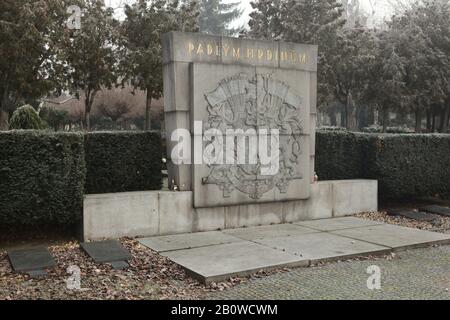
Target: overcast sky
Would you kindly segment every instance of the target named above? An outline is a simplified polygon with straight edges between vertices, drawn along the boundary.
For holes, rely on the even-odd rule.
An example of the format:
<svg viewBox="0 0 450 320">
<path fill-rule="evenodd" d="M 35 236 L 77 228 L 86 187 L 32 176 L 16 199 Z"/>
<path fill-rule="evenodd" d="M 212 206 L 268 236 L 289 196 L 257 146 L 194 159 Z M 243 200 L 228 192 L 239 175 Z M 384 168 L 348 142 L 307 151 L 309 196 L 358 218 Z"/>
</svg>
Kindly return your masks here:
<svg viewBox="0 0 450 320">
<path fill-rule="evenodd" d="M 360 0 L 362 5 L 363 9 L 370 13 L 373 9 L 376 13 L 377 19 L 382 19 L 386 16 L 389 16 L 393 11 L 393 6 L 398 6 L 402 2 L 406 3 L 412 0 Z M 226 2 L 240 2 L 240 7 L 244 12 L 241 18 L 234 22 L 234 26 L 246 25 L 249 19 L 249 14 L 252 10 L 251 9 L 250 2 L 253 0 L 223 0 Z M 105 0 L 106 4 L 111 6 L 116 7 L 123 5 L 123 3 L 131 3 L 135 0 Z"/>
</svg>

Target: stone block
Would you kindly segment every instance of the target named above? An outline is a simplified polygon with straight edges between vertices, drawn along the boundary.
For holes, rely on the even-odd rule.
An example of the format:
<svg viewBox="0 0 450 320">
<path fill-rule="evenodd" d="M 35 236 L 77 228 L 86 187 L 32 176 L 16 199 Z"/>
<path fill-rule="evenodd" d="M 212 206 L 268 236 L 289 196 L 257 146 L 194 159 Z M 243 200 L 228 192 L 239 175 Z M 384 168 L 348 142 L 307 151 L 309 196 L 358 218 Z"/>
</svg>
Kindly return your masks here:
<svg viewBox="0 0 450 320">
<path fill-rule="evenodd" d="M 283 216 L 282 209 L 283 205 L 282 202 L 277 202 L 273 203 L 267 203 L 251 204 L 236 206 L 228 206 L 224 208 L 225 212 L 225 229 L 229 229 L 245 227 L 269 225 L 274 224 L 281 224 L 283 221 Z"/>
<path fill-rule="evenodd" d="M 333 181 L 333 196 L 334 202 L 333 217 L 339 217 L 346 216 L 366 212 L 374 212 L 378 211 L 378 182 L 375 180 L 344 180 L 340 181 Z"/>
<path fill-rule="evenodd" d="M 197 210 L 193 208 L 193 196 L 192 192 L 160 192 L 160 200 L 159 204 L 160 218 L 160 230 L 159 234 L 163 235 L 209 231 L 224 229 L 224 208 L 206 208 L 203 210 Z"/>
<path fill-rule="evenodd" d="M 164 108 L 165 112 L 180 111 L 189 111 L 191 107 L 190 84 L 190 64 L 185 62 L 172 62 L 163 66 L 164 97 Z"/>
<path fill-rule="evenodd" d="M 159 219 L 158 202 L 159 201 L 158 192 L 138 192 L 120 193 L 96 195 L 86 195 L 84 199 L 84 236 L 85 240 L 91 240 L 114 239 L 125 236 L 132 237 L 154 235 L 158 234 Z"/>
<path fill-rule="evenodd" d="M 325 219 L 332 217 L 333 207 L 333 200 L 332 196 L 333 184 L 330 182 L 324 181 L 326 182 L 319 182 L 311 185 L 311 195 L 309 199 L 305 200 L 285 202 L 283 205 L 283 222 L 289 223 L 306 220 Z"/>
<path fill-rule="evenodd" d="M 181 164 L 183 165 L 176 165 L 169 159 L 167 163 L 168 171 L 168 185 L 170 190 L 174 190 L 174 186 L 176 186 L 178 191 L 192 191 L 192 170 L 191 165 Z"/>
<path fill-rule="evenodd" d="M 310 110 L 311 114 L 317 114 L 317 72 L 311 72 L 310 75 Z"/>
</svg>

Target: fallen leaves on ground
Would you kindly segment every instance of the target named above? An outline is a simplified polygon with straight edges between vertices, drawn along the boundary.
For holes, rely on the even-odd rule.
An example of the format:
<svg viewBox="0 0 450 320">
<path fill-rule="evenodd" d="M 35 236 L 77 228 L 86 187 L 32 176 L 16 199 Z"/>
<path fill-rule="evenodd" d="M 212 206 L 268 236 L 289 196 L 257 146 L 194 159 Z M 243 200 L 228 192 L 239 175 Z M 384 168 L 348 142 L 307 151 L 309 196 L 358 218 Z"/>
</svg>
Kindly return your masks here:
<svg viewBox="0 0 450 320">
<path fill-rule="evenodd" d="M 365 213 L 356 215 L 356 217 L 367 219 L 379 222 L 407 227 L 418 229 L 444 233 L 450 230 L 450 218 L 434 214 L 429 214 L 429 216 L 434 218 L 434 221 L 430 222 L 414 220 L 399 216 L 392 216 L 387 214 L 387 212 L 377 212 L 373 213 Z"/>
<path fill-rule="evenodd" d="M 96 264 L 80 247 L 78 242 L 71 242 L 61 245 L 53 246 L 49 248 L 57 263 L 57 267 L 50 270 L 47 277 L 39 279 L 23 274 L 14 273 L 10 266 L 6 252 L 0 252 L 0 299 L 12 300 L 19 299 L 75 299 L 79 300 L 106 299 L 132 300 L 137 299 L 202 299 L 208 292 L 227 289 L 246 280 L 237 278 L 232 279 L 226 282 L 206 286 L 189 277 L 182 268 L 164 257 L 143 246 L 139 242 L 129 239 L 121 239 L 122 244 L 132 253 L 133 259 L 129 261 L 130 267 L 125 270 L 115 270 L 107 264 Z M 80 268 L 81 274 L 81 290 L 68 290 L 66 281 L 70 276 L 66 269 L 71 266 L 76 266 Z"/>
</svg>

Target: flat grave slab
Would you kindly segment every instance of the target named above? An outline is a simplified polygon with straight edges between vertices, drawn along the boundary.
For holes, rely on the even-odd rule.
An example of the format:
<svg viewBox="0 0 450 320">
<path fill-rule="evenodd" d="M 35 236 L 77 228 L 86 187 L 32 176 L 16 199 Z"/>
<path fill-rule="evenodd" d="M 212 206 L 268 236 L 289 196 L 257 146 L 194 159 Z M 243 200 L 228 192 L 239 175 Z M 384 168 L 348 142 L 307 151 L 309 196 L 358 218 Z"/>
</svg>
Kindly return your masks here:
<svg viewBox="0 0 450 320">
<path fill-rule="evenodd" d="M 215 231 L 211 232 L 207 232 L 188 234 L 161 236 L 139 239 L 139 242 L 145 246 L 148 247 L 157 252 L 163 252 L 186 249 L 229 243 L 238 242 L 241 240 L 239 239 L 219 231 Z"/>
<path fill-rule="evenodd" d="M 15 250 L 8 251 L 8 256 L 11 264 L 14 271 L 19 272 L 29 272 L 31 275 L 40 273 L 46 268 L 50 268 L 55 266 L 56 264 L 48 249 L 44 247 L 38 247 L 34 248 Z"/>
<path fill-rule="evenodd" d="M 386 211 L 388 212 L 387 213 L 392 216 L 399 216 L 414 220 L 421 221 L 425 221 L 430 222 L 435 220 L 435 217 L 431 216 L 428 214 L 423 212 L 406 209 L 390 209 Z"/>
<path fill-rule="evenodd" d="M 343 237 L 325 232 L 320 232 L 288 237 L 284 237 L 272 239 L 257 240 L 257 242 L 272 248 L 286 252 L 309 260 L 313 263 L 339 259 L 347 259 L 358 256 L 370 254 L 379 254 L 389 252 L 390 248 L 366 242 Z"/>
<path fill-rule="evenodd" d="M 247 241 L 242 241 L 231 243 L 197 248 L 186 250 L 174 251 L 163 253 L 169 259 L 185 268 L 192 276 L 205 283 L 217 282 L 225 280 L 237 275 L 242 276 L 248 275 L 263 270 L 268 270 L 279 267 L 307 266 L 309 261 L 294 255 L 251 242 Z"/>
<path fill-rule="evenodd" d="M 295 224 L 297 225 L 314 229 L 322 231 L 330 231 L 346 229 L 364 227 L 376 225 L 381 225 L 382 223 L 374 221 L 352 217 L 343 217 L 341 218 L 337 218 L 317 220 L 299 222 Z"/>
<path fill-rule="evenodd" d="M 119 261 L 126 261 L 132 258 L 131 254 L 123 247 L 119 241 L 115 240 L 109 240 L 111 241 L 106 241 L 85 243 L 81 243 L 81 247 L 85 250 L 88 255 L 93 258 L 95 262 L 99 263 Z"/>
<path fill-rule="evenodd" d="M 385 224 L 381 225 L 366 227 L 332 231 L 333 234 L 344 236 L 354 239 L 360 240 L 396 249 L 403 249 L 408 247 L 412 248 L 420 245 L 443 244 L 450 243 L 450 236 L 443 234 L 399 226 Z"/>
<path fill-rule="evenodd" d="M 123 270 L 129 267 L 129 264 L 125 261 L 113 261 L 108 263 L 114 268 L 112 269 L 119 270 Z"/>
<path fill-rule="evenodd" d="M 269 239 L 281 237 L 286 237 L 299 235 L 311 233 L 320 232 L 313 229 L 303 227 L 298 225 L 290 224 L 283 224 L 279 225 L 275 225 L 255 227 L 236 229 L 226 230 L 222 232 L 239 238 L 245 240 L 254 241 L 260 239 Z"/>
<path fill-rule="evenodd" d="M 429 205 L 431 206 L 426 206 L 421 208 L 420 210 L 423 211 L 448 217 L 450 217 L 450 208 L 441 206 L 433 205 Z"/>
</svg>

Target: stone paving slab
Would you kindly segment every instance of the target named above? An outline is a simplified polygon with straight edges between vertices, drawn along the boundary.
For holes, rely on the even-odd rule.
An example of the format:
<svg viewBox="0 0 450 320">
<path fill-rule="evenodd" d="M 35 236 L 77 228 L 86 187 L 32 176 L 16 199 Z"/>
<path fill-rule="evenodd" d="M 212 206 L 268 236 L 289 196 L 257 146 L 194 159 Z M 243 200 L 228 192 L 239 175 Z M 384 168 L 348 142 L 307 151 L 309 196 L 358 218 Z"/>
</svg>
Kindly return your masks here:
<svg viewBox="0 0 450 320">
<path fill-rule="evenodd" d="M 421 208 L 420 210 L 423 211 L 429 212 L 435 214 L 441 215 L 443 216 L 450 217 L 450 208 L 448 207 L 439 206 L 435 205 L 429 205 L 431 206 L 426 206 Z"/>
<path fill-rule="evenodd" d="M 195 248 L 207 246 L 231 243 L 241 241 L 240 239 L 229 235 L 219 231 L 215 231 L 211 232 L 207 232 L 188 234 L 184 234 L 165 236 L 161 236 L 139 239 L 139 242 L 157 252 L 164 252 L 178 250 Z"/>
<path fill-rule="evenodd" d="M 450 236 L 448 235 L 433 232 L 392 225 L 385 224 L 373 226 L 333 231 L 331 232 L 334 234 L 339 235 L 380 245 L 392 248 L 393 249 L 401 249 L 414 247 L 423 245 L 442 244 L 450 243 Z"/>
<path fill-rule="evenodd" d="M 15 250 L 8 251 L 8 256 L 12 266 L 13 270 L 17 272 L 21 272 L 40 271 L 46 268 L 54 267 L 56 265 L 55 261 L 46 247 L 38 247 L 34 248 Z"/>
<path fill-rule="evenodd" d="M 306 228 L 298 225 L 292 224 L 283 224 L 279 225 L 275 225 L 255 227 L 248 228 L 234 229 L 222 231 L 226 234 L 245 240 L 251 241 L 255 241 L 261 239 L 270 239 L 274 238 L 295 236 L 305 234 L 319 232 L 319 231 L 310 228 Z"/>
<path fill-rule="evenodd" d="M 310 228 L 321 231 L 333 231 L 337 230 L 355 228 L 371 226 L 376 225 L 380 225 L 383 223 L 374 221 L 368 220 L 352 217 L 344 217 L 340 218 L 336 218 L 317 220 L 306 221 L 295 223 L 297 225 Z"/>
<path fill-rule="evenodd" d="M 231 230 L 150 238 L 141 240 L 141 243 L 159 252 L 184 268 L 194 277 L 205 283 L 222 281 L 234 276 L 245 276 L 261 270 L 269 270 L 275 268 L 305 266 L 324 261 L 349 259 L 353 257 L 387 253 L 396 250 L 434 244 L 441 244 L 450 243 L 450 235 L 442 234 L 375 222 L 352 217 L 302 222 L 295 224 L 289 224 L 247 228 Z"/>
<path fill-rule="evenodd" d="M 225 280 L 237 275 L 242 276 L 248 275 L 263 270 L 268 270 L 279 267 L 290 267 L 305 266 L 309 265 L 309 260 L 301 258 L 297 256 L 248 241 L 241 241 L 232 243 L 196 248 L 187 250 L 173 251 L 162 253 L 174 262 L 184 267 L 192 276 L 205 283 L 217 282 Z"/>
<path fill-rule="evenodd" d="M 299 257 L 308 259 L 313 264 L 326 261 L 340 259 L 348 259 L 353 257 L 371 254 L 380 254 L 390 252 L 390 248 L 362 241 L 352 239 L 324 232 L 313 233 L 296 236 L 259 240 L 257 242 L 266 246 L 292 254 Z"/>
<path fill-rule="evenodd" d="M 93 258 L 95 262 L 99 263 L 119 261 L 126 261 L 132 258 L 131 254 L 123 247 L 119 241 L 115 240 L 111 240 L 107 241 L 95 242 L 85 243 L 81 243 L 81 246 L 91 258 Z"/>
<path fill-rule="evenodd" d="M 390 209 L 386 211 L 388 212 L 387 213 L 392 216 L 399 216 L 414 220 L 421 221 L 426 221 L 430 222 L 435 220 L 436 218 L 426 213 L 418 211 L 414 211 L 409 209 Z"/>
</svg>

